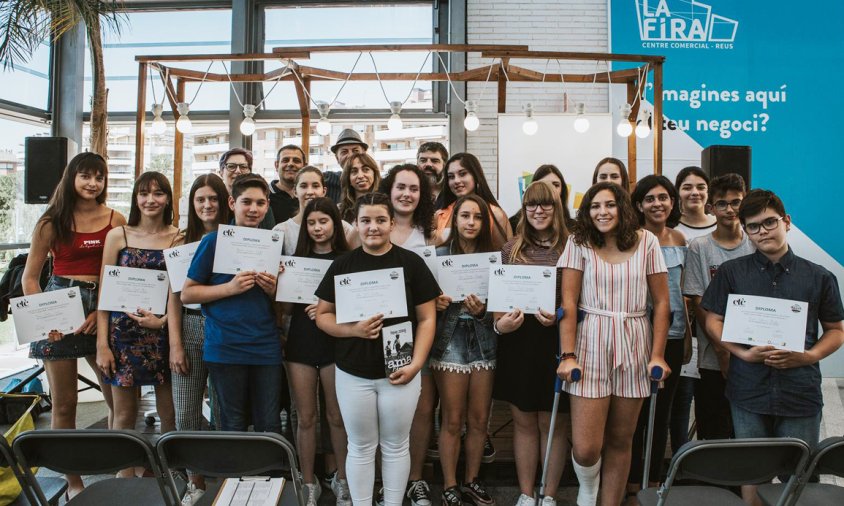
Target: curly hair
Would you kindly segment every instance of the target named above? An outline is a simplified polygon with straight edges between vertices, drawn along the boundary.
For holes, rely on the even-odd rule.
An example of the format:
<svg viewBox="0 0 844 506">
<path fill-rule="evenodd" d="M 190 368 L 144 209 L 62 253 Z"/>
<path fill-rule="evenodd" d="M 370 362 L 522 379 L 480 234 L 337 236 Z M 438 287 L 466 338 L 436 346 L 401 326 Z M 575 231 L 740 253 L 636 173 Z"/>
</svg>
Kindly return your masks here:
<svg viewBox="0 0 844 506">
<path fill-rule="evenodd" d="M 340 205 L 339 205 L 341 216 L 345 221 L 352 222 L 355 218 L 354 210 L 356 198 L 356 192 L 351 183 L 351 172 L 352 166 L 355 161 L 359 161 L 363 167 L 369 167 L 373 172 L 373 185 L 368 192 L 374 192 L 378 190 L 381 180 L 381 176 L 380 169 L 377 162 L 369 155 L 365 153 L 357 153 L 352 155 L 345 161 L 340 179 L 341 190 Z"/>
<path fill-rule="evenodd" d="M 591 217 L 590 210 L 593 201 L 597 194 L 604 190 L 611 191 L 617 205 L 618 225 L 613 232 L 615 236 L 618 249 L 622 251 L 628 250 L 636 245 L 638 241 L 638 220 L 634 211 L 628 192 L 618 185 L 608 182 L 601 182 L 590 187 L 584 195 L 578 210 L 575 227 L 572 236 L 575 243 L 601 249 L 605 244 L 605 237 L 595 226 Z"/>
<path fill-rule="evenodd" d="M 433 219 L 434 211 L 434 206 L 431 185 L 429 180 L 417 165 L 413 164 L 400 164 L 391 168 L 386 176 L 381 182 L 379 191 L 391 197 L 392 188 L 399 173 L 406 171 L 416 175 L 419 181 L 419 201 L 413 212 L 412 218 L 412 222 L 415 227 L 421 228 L 426 239 L 431 239 L 434 232 L 434 223 Z"/>
</svg>

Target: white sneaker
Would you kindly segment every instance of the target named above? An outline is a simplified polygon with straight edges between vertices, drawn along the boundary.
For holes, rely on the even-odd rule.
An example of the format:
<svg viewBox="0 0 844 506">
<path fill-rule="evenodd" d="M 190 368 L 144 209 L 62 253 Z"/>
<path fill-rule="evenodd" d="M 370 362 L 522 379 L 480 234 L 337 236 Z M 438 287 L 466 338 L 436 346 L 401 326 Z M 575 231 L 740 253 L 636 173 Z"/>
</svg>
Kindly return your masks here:
<svg viewBox="0 0 844 506">
<path fill-rule="evenodd" d="M 549 496 L 545 496 L 542 501 L 540 506 L 556 506 L 556 501 L 553 497 Z"/>
<path fill-rule="evenodd" d="M 204 494 L 205 490 L 197 488 L 192 482 L 188 482 L 186 491 L 181 501 L 181 506 L 191 506 L 197 503 Z"/>
<path fill-rule="evenodd" d="M 320 484 L 316 483 L 310 484 L 305 482 L 304 486 L 304 490 L 306 497 L 306 506 L 317 506 L 318 501 L 321 494 L 321 488 Z"/>
<path fill-rule="evenodd" d="M 516 506 L 535 506 L 535 499 L 532 497 L 522 493 L 519 497 L 515 505 Z"/>
<path fill-rule="evenodd" d="M 351 506 L 352 502 L 350 497 L 350 493 L 347 479 L 340 479 L 335 471 L 331 478 L 330 487 L 336 498 L 336 506 Z"/>
</svg>

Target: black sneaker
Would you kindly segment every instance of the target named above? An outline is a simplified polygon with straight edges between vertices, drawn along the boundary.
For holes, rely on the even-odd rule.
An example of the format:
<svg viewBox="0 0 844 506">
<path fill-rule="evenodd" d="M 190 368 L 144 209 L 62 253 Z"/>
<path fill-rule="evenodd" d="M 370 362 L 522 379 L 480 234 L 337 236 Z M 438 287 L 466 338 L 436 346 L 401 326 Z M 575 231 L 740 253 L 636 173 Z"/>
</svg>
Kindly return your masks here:
<svg viewBox="0 0 844 506">
<path fill-rule="evenodd" d="M 384 495 L 384 491 L 383 487 L 380 487 L 377 493 L 375 498 L 375 502 L 376 506 L 384 506 L 385 504 Z"/>
<path fill-rule="evenodd" d="M 489 435 L 487 435 L 484 444 L 482 457 L 481 462 L 484 463 L 491 463 L 495 461 L 496 451 L 494 446 Z"/>
<path fill-rule="evenodd" d="M 443 491 L 441 501 L 442 506 L 463 506 L 463 495 L 461 490 L 459 486 L 453 486 Z"/>
<path fill-rule="evenodd" d="M 330 490 L 332 487 L 333 480 L 335 479 L 337 474 L 336 468 L 333 472 L 328 473 L 320 480 L 323 487 Z"/>
<path fill-rule="evenodd" d="M 425 480 L 416 480 L 409 482 L 406 493 L 406 497 L 410 499 L 412 506 L 431 506 L 432 504 L 429 486 Z"/>
<path fill-rule="evenodd" d="M 495 500 L 491 496 L 477 478 L 472 481 L 463 485 L 463 490 L 467 498 L 467 501 L 477 506 L 492 506 L 495 504 Z"/>
</svg>

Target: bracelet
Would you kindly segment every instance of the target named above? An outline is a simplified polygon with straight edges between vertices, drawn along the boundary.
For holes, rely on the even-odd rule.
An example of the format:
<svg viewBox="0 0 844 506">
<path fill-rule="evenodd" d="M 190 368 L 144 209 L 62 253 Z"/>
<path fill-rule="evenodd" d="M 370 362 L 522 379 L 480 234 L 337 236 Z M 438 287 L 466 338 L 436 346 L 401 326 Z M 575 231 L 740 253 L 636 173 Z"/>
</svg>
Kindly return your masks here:
<svg viewBox="0 0 844 506">
<path fill-rule="evenodd" d="M 572 359 L 575 360 L 577 359 L 577 355 L 573 352 L 569 352 L 567 353 L 562 353 L 559 357 L 561 361 Z"/>
<path fill-rule="evenodd" d="M 502 335 L 502 334 L 498 328 L 497 325 L 497 323 L 500 319 L 501 318 L 494 320 L 493 325 L 493 331 L 498 335 Z"/>
</svg>

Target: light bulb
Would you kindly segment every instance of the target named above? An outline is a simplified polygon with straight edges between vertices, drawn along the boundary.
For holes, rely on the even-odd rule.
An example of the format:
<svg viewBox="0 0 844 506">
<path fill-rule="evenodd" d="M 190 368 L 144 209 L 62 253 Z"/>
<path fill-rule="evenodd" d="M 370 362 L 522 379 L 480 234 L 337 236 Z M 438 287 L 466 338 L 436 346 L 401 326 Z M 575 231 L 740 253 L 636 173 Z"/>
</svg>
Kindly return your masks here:
<svg viewBox="0 0 844 506">
<path fill-rule="evenodd" d="M 177 104 L 177 110 L 180 116 L 176 123 L 176 129 L 181 133 L 186 134 L 192 132 L 192 123 L 188 116 L 189 112 L 189 104 L 182 102 Z"/>
<path fill-rule="evenodd" d="M 243 112 L 245 116 L 244 120 L 240 123 L 240 130 L 243 135 L 248 136 L 253 135 L 256 129 L 256 124 L 253 118 L 256 110 L 255 106 L 251 104 L 246 104 L 243 108 Z"/>
<path fill-rule="evenodd" d="M 402 129 L 403 125 L 402 120 L 399 113 L 401 109 L 402 103 L 395 101 L 390 103 L 390 107 L 392 114 L 389 119 L 387 124 L 389 131 L 397 131 Z"/>
<path fill-rule="evenodd" d="M 576 132 L 580 133 L 584 133 L 589 130 L 590 125 L 589 120 L 584 115 L 585 107 L 585 103 L 577 103 L 575 107 L 576 109 L 576 117 L 573 126 Z"/>
<path fill-rule="evenodd" d="M 466 130 L 470 131 L 474 131 L 478 129 L 480 122 L 477 116 L 476 111 L 477 105 L 474 100 L 466 100 L 465 106 L 467 114 L 464 120 L 464 126 Z"/>
<path fill-rule="evenodd" d="M 150 133 L 153 135 L 159 135 L 163 134 L 166 130 L 167 126 L 161 115 L 163 110 L 163 104 L 153 104 L 152 109 L 154 116 L 153 120 L 150 127 Z"/>
<path fill-rule="evenodd" d="M 328 115 L 330 108 L 330 104 L 323 102 L 317 103 L 317 107 L 320 117 L 316 129 L 318 134 L 324 136 L 329 135 L 332 129 L 330 121 L 328 119 Z"/>
<path fill-rule="evenodd" d="M 624 104 L 621 109 L 621 117 L 617 126 L 617 134 L 622 137 L 629 137 L 633 132 L 633 127 L 630 123 L 629 119 L 632 109 L 630 104 Z"/>
<path fill-rule="evenodd" d="M 522 129 L 525 134 L 531 136 L 536 134 L 538 130 L 538 125 L 536 121 L 533 117 L 533 107 L 531 103 L 527 103 L 525 107 L 526 113 L 526 118 L 522 125 Z"/>
<path fill-rule="evenodd" d="M 639 121 L 635 129 L 635 133 L 637 137 L 642 139 L 646 138 L 650 135 L 651 131 L 650 123 L 651 121 L 651 117 L 650 112 L 646 112 L 643 119 L 639 120 Z"/>
</svg>

